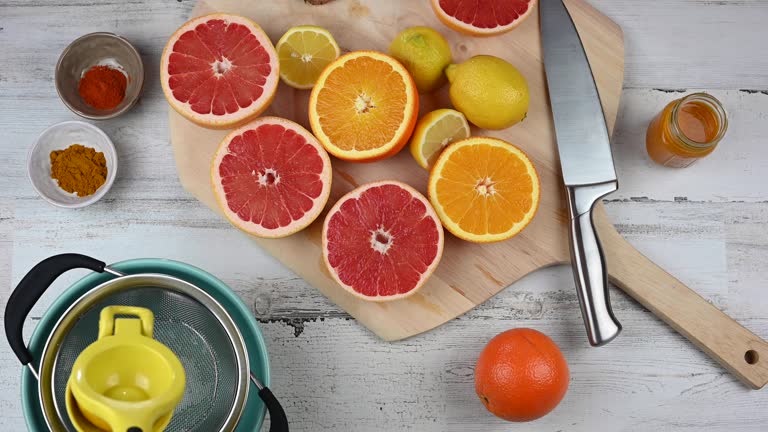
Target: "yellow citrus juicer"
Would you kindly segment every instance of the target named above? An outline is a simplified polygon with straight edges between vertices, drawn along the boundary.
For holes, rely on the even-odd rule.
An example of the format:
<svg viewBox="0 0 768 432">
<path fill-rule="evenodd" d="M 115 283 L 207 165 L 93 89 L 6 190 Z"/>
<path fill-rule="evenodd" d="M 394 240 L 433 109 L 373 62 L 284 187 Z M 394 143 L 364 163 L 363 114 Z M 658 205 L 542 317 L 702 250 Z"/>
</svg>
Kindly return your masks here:
<svg viewBox="0 0 768 432">
<path fill-rule="evenodd" d="M 183 366 L 177 357 L 168 347 L 153 339 L 154 315 L 149 309 L 130 306 L 107 306 L 100 311 L 98 340 L 87 347 L 76 359 L 66 389 L 66 410 L 78 432 L 112 431 L 117 432 L 160 432 L 170 423 L 174 409 L 183 397 L 185 385 L 185 374 Z M 135 318 L 125 318 L 116 316 L 131 316 Z"/>
</svg>

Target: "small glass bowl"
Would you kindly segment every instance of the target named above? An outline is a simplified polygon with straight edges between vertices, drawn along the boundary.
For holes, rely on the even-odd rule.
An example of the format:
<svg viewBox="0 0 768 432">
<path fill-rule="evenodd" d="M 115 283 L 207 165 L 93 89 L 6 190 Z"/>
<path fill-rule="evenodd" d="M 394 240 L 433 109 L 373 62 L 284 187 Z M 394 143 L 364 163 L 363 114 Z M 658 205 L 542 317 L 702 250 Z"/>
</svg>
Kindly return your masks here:
<svg viewBox="0 0 768 432">
<path fill-rule="evenodd" d="M 85 118 L 96 120 L 100 120 L 113 118 L 129 110 L 138 100 L 143 87 L 144 77 L 144 69 L 142 60 L 137 50 L 123 37 L 108 32 L 98 32 L 84 35 L 74 41 L 62 52 L 56 65 L 55 78 L 56 89 L 61 99 L 67 107 L 75 113 Z M 122 70 L 127 75 L 128 79 L 125 96 L 122 102 L 112 109 L 108 110 L 102 110 L 94 108 L 84 102 L 80 96 L 78 91 L 80 79 L 87 70 L 96 65 L 105 65 L 115 67 Z"/>
</svg>

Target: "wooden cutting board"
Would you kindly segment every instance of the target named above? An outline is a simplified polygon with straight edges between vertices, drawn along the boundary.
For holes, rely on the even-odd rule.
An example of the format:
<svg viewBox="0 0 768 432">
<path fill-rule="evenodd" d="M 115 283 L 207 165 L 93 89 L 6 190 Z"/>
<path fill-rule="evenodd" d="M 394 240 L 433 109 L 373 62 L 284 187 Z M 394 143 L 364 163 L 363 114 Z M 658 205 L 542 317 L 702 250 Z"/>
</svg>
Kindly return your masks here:
<svg viewBox="0 0 768 432">
<path fill-rule="evenodd" d="M 448 40 L 456 63 L 481 53 L 502 57 L 516 66 L 527 79 L 531 94 L 530 110 L 524 122 L 502 131 L 473 130 L 473 134 L 496 136 L 520 146 L 531 156 L 540 174 L 542 198 L 537 216 L 521 234 L 511 240 L 491 245 L 470 244 L 447 234 L 442 263 L 421 291 L 406 299 L 385 303 L 366 302 L 355 298 L 335 283 L 326 270 L 321 255 L 321 229 L 323 216 L 306 230 L 285 239 L 271 240 L 253 238 L 255 242 L 385 340 L 403 339 L 434 328 L 470 310 L 529 273 L 542 267 L 569 262 L 565 207 L 551 113 L 546 92 L 537 11 L 511 33 L 490 38 L 474 38 L 458 34 L 443 26 L 435 17 L 427 0 L 335 0 L 323 6 L 312 6 L 300 0 L 202 0 L 193 11 L 193 17 L 216 11 L 247 15 L 262 26 L 274 43 L 290 27 L 301 24 L 316 24 L 331 30 L 343 51 L 370 49 L 386 52 L 393 37 L 406 26 L 425 25 L 438 29 Z M 595 218 L 606 252 L 611 280 L 710 354 L 751 386 L 762 387 L 768 380 L 768 345 L 641 255 L 618 235 L 600 207 Z M 565 1 L 581 36 L 595 76 L 609 130 L 613 130 L 622 89 L 623 71 L 623 40 L 621 28 L 582 0 Z M 219 211 L 210 187 L 209 169 L 212 155 L 227 131 L 214 131 L 195 126 L 170 109 L 170 133 L 180 179 L 185 188 L 213 211 Z M 425 194 L 428 173 L 417 165 L 406 150 L 393 158 L 372 164 L 355 164 L 333 159 L 333 187 L 328 207 L 349 190 L 361 184 L 382 179 L 395 179 L 407 182 Z M 309 128 L 307 113 L 309 91 L 297 91 L 281 83 L 274 102 L 266 114 L 289 118 Z M 433 94 L 420 96 L 420 113 L 451 106 L 446 88 Z M 754 350 L 762 360 L 756 366 L 746 362 L 747 351 Z"/>
</svg>

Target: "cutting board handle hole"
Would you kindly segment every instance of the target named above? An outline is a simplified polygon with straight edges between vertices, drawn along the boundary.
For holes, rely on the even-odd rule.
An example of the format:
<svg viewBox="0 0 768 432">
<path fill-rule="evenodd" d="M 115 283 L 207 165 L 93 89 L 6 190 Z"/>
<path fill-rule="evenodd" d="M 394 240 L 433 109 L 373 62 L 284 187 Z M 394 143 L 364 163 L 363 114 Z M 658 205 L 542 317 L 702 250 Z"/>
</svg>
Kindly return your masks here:
<svg viewBox="0 0 768 432">
<path fill-rule="evenodd" d="M 759 360 L 759 356 L 756 350 L 749 350 L 745 352 L 744 357 L 745 361 L 749 364 L 752 365 L 756 364 Z"/>
</svg>

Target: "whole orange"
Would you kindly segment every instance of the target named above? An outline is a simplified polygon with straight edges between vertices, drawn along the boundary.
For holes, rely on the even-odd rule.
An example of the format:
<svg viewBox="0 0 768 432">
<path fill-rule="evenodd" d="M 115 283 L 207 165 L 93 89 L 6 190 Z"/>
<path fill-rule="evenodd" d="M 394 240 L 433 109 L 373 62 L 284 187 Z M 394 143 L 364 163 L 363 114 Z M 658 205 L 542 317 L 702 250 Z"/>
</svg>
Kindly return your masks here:
<svg viewBox="0 0 768 432">
<path fill-rule="evenodd" d="M 505 420 L 519 422 L 529 421 L 542 417 L 554 409 L 563 398 L 567 390 L 569 381 L 569 370 L 565 359 L 559 348 L 549 337 L 538 331 L 527 328 L 520 328 L 506 331 L 496 336 L 485 346 L 478 359 L 475 370 L 475 389 L 482 402 L 491 413 Z"/>
</svg>

